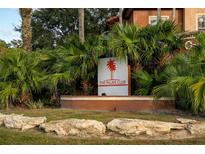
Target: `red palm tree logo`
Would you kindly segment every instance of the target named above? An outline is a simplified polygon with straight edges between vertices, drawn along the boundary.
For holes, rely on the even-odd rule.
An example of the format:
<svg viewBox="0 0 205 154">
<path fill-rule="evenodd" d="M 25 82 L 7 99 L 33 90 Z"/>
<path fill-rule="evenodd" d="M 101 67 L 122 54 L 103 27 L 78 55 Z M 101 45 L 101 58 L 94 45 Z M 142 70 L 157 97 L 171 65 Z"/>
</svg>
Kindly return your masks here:
<svg viewBox="0 0 205 154">
<path fill-rule="evenodd" d="M 111 74 L 111 79 L 113 79 L 113 74 L 115 70 L 116 72 L 116 63 L 114 59 L 109 59 L 107 62 L 107 68 L 110 70 Z"/>
</svg>

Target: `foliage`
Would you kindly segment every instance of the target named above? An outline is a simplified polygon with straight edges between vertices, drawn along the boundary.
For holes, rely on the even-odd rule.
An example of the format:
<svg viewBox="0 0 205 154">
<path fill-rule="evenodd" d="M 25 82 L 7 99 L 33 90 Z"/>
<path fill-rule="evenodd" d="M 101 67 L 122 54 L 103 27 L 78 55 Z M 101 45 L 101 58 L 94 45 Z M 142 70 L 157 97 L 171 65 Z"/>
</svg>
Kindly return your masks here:
<svg viewBox="0 0 205 154">
<path fill-rule="evenodd" d="M 1 104 L 7 107 L 9 103 L 16 104 L 23 104 L 31 108 L 36 108 L 41 107 L 42 102 L 49 105 L 55 100 L 59 100 L 60 94 L 76 94 L 76 90 L 82 88 L 86 94 L 96 94 L 97 72 L 97 66 L 99 58 L 104 57 L 112 57 L 127 58 L 133 72 L 132 76 L 136 85 L 135 89 L 135 94 L 140 95 L 149 95 L 153 92 L 156 97 L 166 96 L 175 97 L 183 107 L 189 108 L 191 107 L 194 112 L 203 111 L 205 107 L 204 102 L 204 89 L 205 83 L 203 66 L 205 61 L 204 56 L 205 37 L 201 35 L 198 36 L 199 44 L 195 47 L 191 53 L 181 54 L 178 52 L 182 44 L 181 38 L 177 36 L 177 32 L 175 24 L 170 21 L 159 22 L 157 25 L 140 28 L 138 26 L 129 24 L 116 24 L 108 34 L 94 35 L 88 35 L 92 30 L 92 34 L 96 34 L 105 32 L 105 27 L 99 27 L 95 29 L 93 21 L 88 20 L 102 21 L 100 17 L 98 18 L 94 11 L 99 11 L 97 14 L 104 10 L 97 9 L 85 9 L 86 24 L 90 24 L 90 27 L 85 25 L 86 31 L 86 39 L 84 43 L 80 43 L 78 35 L 76 35 L 78 22 L 76 24 L 77 13 L 77 9 L 38 9 L 33 12 L 33 17 L 32 21 L 33 27 L 33 46 L 35 49 L 40 48 L 44 48 L 32 53 L 28 53 L 18 50 L 12 49 L 5 53 L 0 58 L 0 96 Z M 109 12 L 116 12 L 113 10 L 107 10 L 107 13 L 102 13 L 108 16 Z M 45 97 L 49 98 L 44 102 Z M 69 14 L 74 15 L 70 18 Z"/>
<path fill-rule="evenodd" d="M 160 84 L 162 82 L 163 78 L 162 74 L 160 74 L 155 70 L 153 74 L 150 73 L 150 75 L 147 71 L 143 70 L 139 70 L 137 73 L 133 73 L 132 75 L 133 79 L 135 79 L 138 84 L 138 87 L 135 92 L 135 95 L 150 95 L 152 91 L 152 88 L 156 85 Z"/>
<path fill-rule="evenodd" d="M 69 55 L 69 60 L 71 64 L 73 69 L 74 69 L 75 73 L 78 78 L 79 79 L 83 81 L 82 86 L 84 86 L 84 92 L 88 94 L 89 88 L 93 87 L 91 85 L 92 81 L 96 81 L 97 71 L 97 66 L 99 57 L 100 57 L 106 53 L 103 44 L 104 41 L 103 36 L 97 36 L 87 37 L 84 43 L 82 45 L 79 41 L 78 37 L 75 35 L 72 36 L 67 39 L 66 39 L 64 44 L 63 45 L 68 49 L 70 56 Z M 96 83 L 93 84 L 96 85 Z"/>
<path fill-rule="evenodd" d="M 22 40 L 17 39 L 19 40 L 14 39 L 12 40 L 8 43 L 8 46 L 11 48 L 22 48 L 23 45 Z"/>
<path fill-rule="evenodd" d="M 138 26 L 129 24 L 118 24 L 114 26 L 108 37 L 108 45 L 109 49 L 113 55 L 119 57 L 123 58 L 128 57 L 129 62 L 132 64 L 140 64 L 145 70 L 149 72 L 155 69 L 161 69 L 171 57 L 174 53 L 178 51 L 181 46 L 181 39 L 176 35 L 177 31 L 174 22 L 170 21 L 164 21 L 157 24 L 153 26 L 149 25 L 143 28 L 139 28 Z"/>
<path fill-rule="evenodd" d="M 8 50 L 9 44 L 8 44 L 3 40 L 0 39 L 0 53 L 4 52 L 4 51 Z"/>
<path fill-rule="evenodd" d="M 144 69 L 150 73 L 154 73 L 154 70 L 160 71 L 166 64 L 168 62 L 172 59 L 173 55 L 178 52 L 182 44 L 181 40 L 177 35 L 177 30 L 174 22 L 170 21 L 162 21 L 157 24 L 153 26 L 149 25 L 144 28 L 141 29 L 139 33 L 140 41 L 139 47 L 141 52 L 141 64 Z"/>
<path fill-rule="evenodd" d="M 44 108 L 44 103 L 40 100 L 36 101 L 30 101 L 26 104 L 29 109 L 40 109 Z"/>
<path fill-rule="evenodd" d="M 62 44 L 63 47 L 68 49 L 70 55 L 70 59 L 73 67 L 74 67 L 78 77 L 80 77 L 85 83 L 81 84 L 90 87 L 92 86 L 87 84 L 89 84 L 89 80 L 92 81 L 96 79 L 97 71 L 96 73 L 98 59 L 101 57 L 111 57 L 113 56 L 121 58 L 128 58 L 129 64 L 131 64 L 132 68 L 137 67 L 135 66 L 140 65 L 144 72 L 147 72 L 147 78 L 150 74 L 150 84 L 144 82 L 142 77 L 139 81 L 139 75 L 143 75 L 143 73 L 134 75 L 139 82 L 138 89 L 136 94 L 146 95 L 151 93 L 152 88 L 156 85 L 161 83 L 159 74 L 161 70 L 179 49 L 181 44 L 180 39 L 176 35 L 177 31 L 176 31 L 174 23 L 170 21 L 159 22 L 156 26 L 149 26 L 140 29 L 137 25 L 124 24 L 124 25 L 119 24 L 115 25 L 111 31 L 106 35 L 95 36 L 87 38 L 84 44 L 81 44 L 77 35 L 73 35 L 65 38 Z M 150 55 L 150 49 L 152 52 Z M 149 88 L 146 90 L 144 89 Z"/>
<path fill-rule="evenodd" d="M 81 44 L 77 35 L 73 35 L 66 38 L 63 42 L 62 46 L 54 50 L 50 50 L 46 49 L 36 52 L 41 55 L 42 61 L 40 65 L 42 70 L 46 70 L 47 74 L 49 74 L 49 81 L 53 82 L 49 85 L 53 86 L 48 89 L 50 89 L 54 86 L 57 89 L 52 89 L 57 94 L 54 94 L 57 98 L 61 94 L 74 94 L 77 89 L 87 83 L 87 87 L 85 90 L 89 93 L 97 93 L 94 90 L 96 85 L 95 80 L 96 82 L 97 68 L 98 58 L 104 54 L 104 48 L 102 44 L 103 42 L 103 36 L 87 37 L 83 44 Z M 85 83 L 80 84 L 81 81 Z M 45 89 L 44 92 L 48 93 Z M 72 84 L 72 86 L 68 85 Z"/>
<path fill-rule="evenodd" d="M 176 27 L 174 23 L 170 21 L 165 21 L 163 22 L 159 22 L 157 25 L 153 26 L 148 26 L 144 28 L 141 29 L 140 34 L 140 42 L 139 47 L 141 51 L 141 58 L 140 67 L 143 71 L 136 70 L 134 72 L 136 75 L 138 83 L 137 88 L 138 86 L 137 94 L 146 95 L 151 94 L 153 87 L 162 83 L 164 79 L 164 75 L 165 74 L 161 73 L 164 69 L 165 67 L 179 51 L 182 45 L 181 38 L 177 36 L 177 32 Z"/>
<path fill-rule="evenodd" d="M 114 26 L 112 30 L 108 35 L 107 42 L 108 49 L 110 52 L 110 56 L 114 56 L 122 58 L 128 58 L 128 61 L 131 66 L 132 72 L 134 72 L 132 77 L 133 77 L 132 85 L 136 85 L 134 89 L 136 95 L 147 95 L 151 94 L 152 88 L 157 85 L 161 83 L 163 79 L 163 75 L 160 75 L 162 71 L 167 64 L 174 56 L 179 51 L 182 44 L 181 38 L 177 36 L 177 30 L 174 22 L 170 21 L 162 21 L 153 26 L 149 25 L 143 28 L 139 28 L 139 27 L 135 25 L 125 24 L 119 24 Z"/>
<path fill-rule="evenodd" d="M 205 34 L 199 34 L 197 37 L 198 45 L 195 47 L 189 52 L 185 54 L 179 54 L 172 60 L 163 73 L 166 74 L 166 79 L 164 83 L 154 88 L 153 92 L 156 97 L 167 96 L 174 97 L 178 100 L 179 104 L 188 109 L 191 108 L 191 109 L 194 113 L 201 112 L 205 110 L 205 92 L 204 94 L 205 82 L 204 78 L 205 72 L 204 66 L 205 58 Z"/>
<path fill-rule="evenodd" d="M 48 86 L 51 91 L 57 91 L 57 88 L 59 84 L 68 84 L 75 79 L 75 71 L 71 64 L 70 59 L 70 53 L 64 48 L 57 48 L 59 49 L 51 50 L 46 50 L 48 49 L 41 50 L 37 52 L 36 53 L 41 61 L 40 64 L 40 68 L 45 71 L 48 76 L 48 79 L 50 83 Z"/>
<path fill-rule="evenodd" d="M 139 61 L 141 57 L 140 56 L 138 45 L 139 43 L 139 28 L 135 25 L 126 24 L 124 25 L 118 24 L 114 26 L 108 37 L 108 48 L 112 55 L 117 57 L 124 58 L 128 57 L 128 59 L 135 62 L 135 61 Z"/>
<path fill-rule="evenodd" d="M 8 48 L 8 45 L 5 41 L 0 39 L 0 47 Z"/>
<path fill-rule="evenodd" d="M 104 40 L 102 36 L 90 37 L 87 38 L 84 44 L 81 44 L 77 36 L 74 35 L 65 39 L 61 47 L 59 47 L 53 50 L 45 49 L 30 53 L 26 53 L 26 52 L 19 49 L 11 49 L 7 52 L 0 58 L 0 70 L 1 68 L 0 79 L 1 82 L 0 87 L 0 97 L 1 103 L 4 107 L 8 107 L 9 104 L 22 106 L 33 107 L 38 104 L 32 102 L 38 102 L 38 100 L 42 100 L 46 97 L 48 101 L 52 102 L 55 100 L 59 100 L 61 94 L 74 94 L 79 87 L 79 82 L 85 81 L 89 84 L 86 90 L 89 93 L 96 93 L 95 86 L 96 88 L 96 79 L 98 58 L 105 54 L 103 44 Z M 53 103 L 47 103 L 49 106 Z"/>
<path fill-rule="evenodd" d="M 61 46 L 65 38 L 71 35 L 79 33 L 78 32 L 78 9 L 65 8 L 57 9 L 51 9 L 45 8 L 47 9 L 36 9 L 33 11 L 32 20 L 32 31 L 33 35 L 32 40 L 33 48 L 34 50 L 39 49 L 47 48 L 52 49 L 56 47 L 57 46 Z M 97 8 L 93 9 L 89 8 L 91 9 L 85 9 L 85 35 L 86 37 L 92 35 L 97 35 L 101 34 L 107 30 L 106 27 L 106 19 L 111 16 L 116 15 L 117 15 L 119 9 L 105 9 L 107 8 L 101 9 L 103 8 L 99 9 Z"/>
<path fill-rule="evenodd" d="M 47 76 L 47 81 L 49 84 L 45 87 L 41 89 L 40 93 L 34 94 L 34 100 L 39 100 L 37 99 L 43 100 L 43 101 L 46 106 L 53 107 L 57 107 L 59 106 L 60 96 L 61 94 L 65 94 L 69 95 L 74 93 L 75 89 L 75 88 L 74 84 L 78 74 L 77 75 L 76 70 L 75 71 L 76 66 L 72 64 L 72 56 L 66 48 L 61 47 L 54 50 L 50 50 L 46 49 L 37 51 L 35 52 L 37 56 L 40 60 L 40 62 L 39 66 L 41 70 L 44 70 Z"/>
<path fill-rule="evenodd" d="M 21 51 L 16 49 L 8 51 L 0 57 L 0 101 L 7 109 L 10 102 L 11 103 L 19 103 L 22 105 L 26 104 L 32 97 L 32 91 L 39 92 L 42 87 L 46 86 L 47 81 L 46 83 L 47 78 L 46 73 L 41 70 L 40 70 L 38 66 L 40 62 L 39 59 L 32 54 L 28 54 L 23 51 Z"/>
<path fill-rule="evenodd" d="M 70 84 L 75 78 L 75 72 L 71 67 L 68 53 L 64 48 L 56 50 L 50 51 L 42 51 L 30 53 L 26 53 L 26 52 L 19 49 L 11 49 L 3 54 L 0 58 L 0 101 L 3 107 L 8 108 L 9 104 L 17 105 L 22 106 L 27 106 L 29 102 L 31 102 L 40 99 L 44 99 L 40 96 L 49 97 L 46 99 L 50 99 L 55 94 L 59 94 L 59 85 L 63 86 L 65 85 L 70 86 Z"/>
</svg>

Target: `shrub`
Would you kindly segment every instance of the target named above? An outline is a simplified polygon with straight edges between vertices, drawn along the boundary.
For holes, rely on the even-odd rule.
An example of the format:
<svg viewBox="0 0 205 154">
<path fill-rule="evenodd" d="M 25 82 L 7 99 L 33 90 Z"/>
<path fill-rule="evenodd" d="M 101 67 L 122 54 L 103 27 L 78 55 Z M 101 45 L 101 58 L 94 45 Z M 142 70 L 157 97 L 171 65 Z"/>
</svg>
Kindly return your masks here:
<svg viewBox="0 0 205 154">
<path fill-rule="evenodd" d="M 3 106 L 7 108 L 8 108 L 9 103 L 24 105 L 29 102 L 32 98 L 32 91 L 39 92 L 42 87 L 46 86 L 47 82 L 47 77 L 48 77 L 45 72 L 40 69 L 39 65 L 40 61 L 38 57 L 33 54 L 27 53 L 19 49 L 12 49 L 14 50 L 10 50 L 4 54 L 0 57 L 0 101 Z"/>
<path fill-rule="evenodd" d="M 44 102 L 43 102 L 40 100 L 36 101 L 30 101 L 26 104 L 29 109 L 40 109 L 44 108 Z"/>
<path fill-rule="evenodd" d="M 198 43 L 199 44 L 195 47 L 189 52 L 185 54 L 178 54 L 170 63 L 166 68 L 164 72 L 166 76 L 166 80 L 160 85 L 155 87 L 153 91 L 153 93 L 156 97 L 160 97 L 165 96 L 175 97 L 178 102 L 182 107 L 187 109 L 191 109 L 194 113 L 203 112 L 205 111 L 205 77 L 204 79 L 205 73 L 205 67 L 204 69 L 205 63 L 205 34 L 199 34 L 197 37 Z"/>
</svg>

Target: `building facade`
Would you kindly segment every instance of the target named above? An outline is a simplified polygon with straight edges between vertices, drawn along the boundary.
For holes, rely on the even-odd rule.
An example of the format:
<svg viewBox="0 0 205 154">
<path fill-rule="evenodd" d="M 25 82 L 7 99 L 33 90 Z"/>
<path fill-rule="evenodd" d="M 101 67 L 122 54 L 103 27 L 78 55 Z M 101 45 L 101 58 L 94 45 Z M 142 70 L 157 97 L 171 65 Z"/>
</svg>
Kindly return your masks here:
<svg viewBox="0 0 205 154">
<path fill-rule="evenodd" d="M 132 8 L 126 9 L 127 8 L 123 9 L 123 15 L 122 13 L 123 21 L 126 22 L 136 24 L 140 26 L 140 27 L 144 27 L 148 25 L 153 25 L 157 23 L 159 17 L 163 20 L 174 20 L 179 30 L 184 31 L 196 31 L 200 30 L 201 31 L 205 31 L 205 8 L 175 8 L 177 9 L 169 8 L 163 8 L 159 9 L 155 8 Z"/>
</svg>

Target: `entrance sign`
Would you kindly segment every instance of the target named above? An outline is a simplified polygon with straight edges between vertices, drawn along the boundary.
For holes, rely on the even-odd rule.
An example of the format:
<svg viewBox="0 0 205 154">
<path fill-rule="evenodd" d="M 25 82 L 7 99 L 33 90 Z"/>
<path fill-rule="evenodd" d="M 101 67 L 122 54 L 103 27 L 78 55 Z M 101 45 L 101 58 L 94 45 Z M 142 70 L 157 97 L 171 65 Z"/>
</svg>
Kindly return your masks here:
<svg viewBox="0 0 205 154">
<path fill-rule="evenodd" d="M 128 96 L 128 65 L 127 60 L 110 57 L 112 58 L 103 58 L 99 60 L 98 67 L 98 96 L 106 95 L 107 96 Z"/>
</svg>

